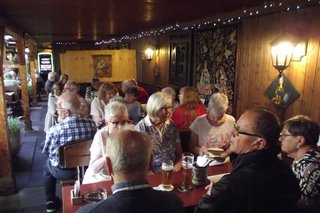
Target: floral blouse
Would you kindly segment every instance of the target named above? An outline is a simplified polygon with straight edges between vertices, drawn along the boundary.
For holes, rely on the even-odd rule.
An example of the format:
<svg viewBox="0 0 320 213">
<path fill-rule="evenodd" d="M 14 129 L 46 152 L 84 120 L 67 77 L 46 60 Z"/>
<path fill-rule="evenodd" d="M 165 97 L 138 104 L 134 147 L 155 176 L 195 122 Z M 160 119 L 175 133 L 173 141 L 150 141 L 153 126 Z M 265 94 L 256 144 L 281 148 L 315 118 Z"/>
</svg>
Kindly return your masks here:
<svg viewBox="0 0 320 213">
<path fill-rule="evenodd" d="M 180 139 L 178 131 L 176 125 L 171 120 L 167 120 L 164 125 L 160 130 L 151 123 L 149 116 L 147 116 L 139 122 L 135 127 L 139 131 L 147 133 L 152 139 L 152 145 L 153 149 L 152 154 L 153 159 L 152 160 L 152 170 L 157 173 L 161 171 L 161 166 L 163 161 L 169 159 L 175 162 L 176 158 L 175 154 L 176 148 L 176 143 L 180 143 Z"/>
</svg>

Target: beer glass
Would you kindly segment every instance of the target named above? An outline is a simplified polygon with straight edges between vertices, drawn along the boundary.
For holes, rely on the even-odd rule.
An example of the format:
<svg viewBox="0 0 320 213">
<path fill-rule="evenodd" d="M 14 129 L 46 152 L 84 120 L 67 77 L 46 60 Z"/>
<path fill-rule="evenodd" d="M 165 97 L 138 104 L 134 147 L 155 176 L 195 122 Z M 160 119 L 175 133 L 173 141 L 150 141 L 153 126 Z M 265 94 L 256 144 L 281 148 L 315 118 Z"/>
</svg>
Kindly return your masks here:
<svg viewBox="0 0 320 213">
<path fill-rule="evenodd" d="M 162 181 L 161 183 L 163 188 L 168 190 L 172 190 L 173 189 L 172 180 L 173 170 L 174 168 L 173 161 L 169 160 L 166 160 L 162 162 Z"/>
<path fill-rule="evenodd" d="M 192 188 L 192 168 L 194 161 L 194 155 L 191 153 L 183 153 L 182 156 L 182 175 L 183 173 L 182 181 L 181 185 L 178 188 L 179 191 L 186 192 L 191 190 Z"/>
</svg>

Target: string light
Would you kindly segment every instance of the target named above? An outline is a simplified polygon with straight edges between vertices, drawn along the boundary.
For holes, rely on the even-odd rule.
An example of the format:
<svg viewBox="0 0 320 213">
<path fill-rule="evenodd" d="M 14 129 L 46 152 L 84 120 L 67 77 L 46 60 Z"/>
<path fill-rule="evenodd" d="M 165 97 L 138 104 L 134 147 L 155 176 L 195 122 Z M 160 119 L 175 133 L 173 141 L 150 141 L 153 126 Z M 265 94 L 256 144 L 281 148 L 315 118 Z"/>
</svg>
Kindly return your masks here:
<svg viewBox="0 0 320 213">
<path fill-rule="evenodd" d="M 228 17 L 227 16 L 221 17 L 211 18 L 210 20 L 206 20 L 200 23 L 194 24 L 184 24 L 178 23 L 160 28 L 144 32 L 137 33 L 133 35 L 125 35 L 120 37 L 107 39 L 106 40 L 98 41 L 94 43 L 97 46 L 106 45 L 104 44 L 120 43 L 123 41 L 135 40 L 140 39 L 144 37 L 157 36 L 161 34 L 165 34 L 176 30 L 189 31 L 195 29 L 200 29 L 203 27 L 207 27 L 211 25 L 214 27 L 221 25 L 231 24 L 236 23 L 245 18 L 278 12 L 283 11 L 290 11 L 294 10 L 294 7 L 297 11 L 303 8 L 310 7 L 318 5 L 318 0 L 302 0 L 299 4 L 293 5 L 288 3 L 280 2 L 276 4 L 271 2 L 266 3 L 260 7 L 256 7 L 253 11 L 248 11 L 251 9 L 243 9 L 238 12 L 238 14 L 234 13 Z M 78 42 L 56 42 L 56 45 L 78 45 Z"/>
</svg>

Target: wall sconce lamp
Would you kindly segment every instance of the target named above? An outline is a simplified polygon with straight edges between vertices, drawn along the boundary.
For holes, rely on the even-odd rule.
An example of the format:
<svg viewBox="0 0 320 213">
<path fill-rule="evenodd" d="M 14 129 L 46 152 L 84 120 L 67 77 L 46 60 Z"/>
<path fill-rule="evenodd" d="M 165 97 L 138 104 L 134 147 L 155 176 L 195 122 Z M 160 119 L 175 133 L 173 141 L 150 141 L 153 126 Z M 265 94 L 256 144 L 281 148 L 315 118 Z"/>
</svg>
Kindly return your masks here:
<svg viewBox="0 0 320 213">
<path fill-rule="evenodd" d="M 279 39 L 277 39 L 271 43 L 271 50 L 272 60 L 272 64 L 279 72 L 281 76 L 282 73 L 290 64 L 291 59 L 292 55 L 295 45 L 294 43 L 288 41 L 284 41 Z"/>
<path fill-rule="evenodd" d="M 153 58 L 154 54 L 154 50 L 150 49 L 152 48 L 147 48 L 145 51 L 145 56 L 146 60 L 148 60 L 149 64 L 150 62 Z"/>
<path fill-rule="evenodd" d="M 294 39 L 288 40 L 281 39 L 277 39 L 272 42 L 271 43 L 271 47 L 272 63 L 274 67 L 278 70 L 280 74 L 289 66 L 291 61 L 301 61 L 302 57 L 306 55 L 307 47 L 307 42 L 305 41 L 296 42 L 292 41 Z"/>
<path fill-rule="evenodd" d="M 154 38 L 152 42 L 150 40 L 149 43 L 148 47 L 144 52 L 146 61 L 147 60 L 148 60 L 149 64 L 152 59 L 153 61 L 153 57 L 155 56 L 155 53 L 157 57 L 158 56 L 160 47 L 160 40 L 159 36 L 158 36 Z"/>
</svg>

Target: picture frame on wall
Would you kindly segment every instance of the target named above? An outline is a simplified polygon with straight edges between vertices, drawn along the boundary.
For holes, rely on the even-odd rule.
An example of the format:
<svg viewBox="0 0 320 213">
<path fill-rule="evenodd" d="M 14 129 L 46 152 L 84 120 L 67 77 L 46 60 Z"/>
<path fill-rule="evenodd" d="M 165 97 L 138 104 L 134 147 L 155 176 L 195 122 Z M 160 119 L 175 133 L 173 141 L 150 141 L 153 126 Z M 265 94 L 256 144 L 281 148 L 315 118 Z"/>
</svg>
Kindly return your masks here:
<svg viewBox="0 0 320 213">
<path fill-rule="evenodd" d="M 190 78 L 190 48 L 191 50 L 190 43 L 191 45 L 189 34 L 184 34 L 186 35 L 174 35 L 170 37 L 170 44 L 169 77 L 169 83 L 175 85 L 180 86 L 184 86 L 189 84 Z"/>
<path fill-rule="evenodd" d="M 98 77 L 111 77 L 112 75 L 112 55 L 92 55 L 93 63 L 93 65 L 94 75 Z"/>
</svg>

